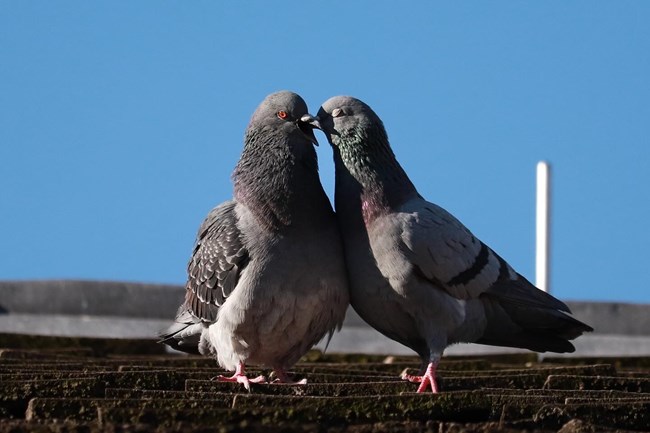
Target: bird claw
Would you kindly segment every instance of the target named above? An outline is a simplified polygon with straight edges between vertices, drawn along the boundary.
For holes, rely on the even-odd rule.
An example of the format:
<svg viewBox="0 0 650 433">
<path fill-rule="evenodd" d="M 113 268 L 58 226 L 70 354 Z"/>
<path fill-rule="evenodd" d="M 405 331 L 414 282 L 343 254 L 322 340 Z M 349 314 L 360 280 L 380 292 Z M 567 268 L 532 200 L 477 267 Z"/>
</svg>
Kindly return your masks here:
<svg viewBox="0 0 650 433">
<path fill-rule="evenodd" d="M 298 381 L 287 380 L 285 381 L 279 379 L 275 379 L 272 383 L 280 383 L 288 385 L 305 385 L 307 384 L 307 380 L 308 379 L 304 378 Z"/>
<path fill-rule="evenodd" d="M 307 384 L 307 380 L 308 379 L 304 378 L 298 381 L 295 381 L 289 377 L 289 375 L 283 370 L 275 370 L 274 372 L 276 377 L 278 377 L 272 382 L 275 383 L 281 383 L 291 385 L 305 385 Z"/>
<path fill-rule="evenodd" d="M 229 377 L 220 375 L 215 378 L 217 381 L 226 382 L 235 382 L 243 384 L 243 385 L 247 391 L 250 391 L 250 384 L 253 383 L 257 384 L 262 383 L 267 383 L 267 380 L 265 376 L 261 375 L 250 379 L 244 374 L 239 373 L 235 373 L 234 375 Z"/>
<path fill-rule="evenodd" d="M 436 366 L 432 363 L 428 365 L 428 366 L 425 372 L 422 376 L 408 374 L 406 370 L 401 374 L 401 378 L 410 382 L 415 383 L 420 383 L 416 393 L 421 393 L 425 392 L 430 385 L 432 393 L 438 393 L 439 390 L 435 375 L 436 370 Z"/>
<path fill-rule="evenodd" d="M 267 379 L 263 375 L 250 379 L 246 376 L 244 363 L 240 362 L 237 366 L 235 373 L 229 377 L 221 375 L 214 378 L 218 381 L 225 382 L 235 382 L 243 384 L 246 390 L 250 392 L 250 383 L 267 383 Z"/>
<path fill-rule="evenodd" d="M 218 381 L 225 382 L 235 382 L 243 384 L 246 390 L 250 392 L 250 383 L 269 383 L 266 377 L 262 375 L 252 378 L 248 378 L 245 373 L 245 367 L 243 363 L 239 363 L 235 372 L 231 377 L 220 375 L 214 378 Z M 306 377 L 298 381 L 295 381 L 291 379 L 284 369 L 277 369 L 273 371 L 277 378 L 272 381 L 272 383 L 281 383 L 291 385 L 304 385 L 308 383 Z"/>
</svg>

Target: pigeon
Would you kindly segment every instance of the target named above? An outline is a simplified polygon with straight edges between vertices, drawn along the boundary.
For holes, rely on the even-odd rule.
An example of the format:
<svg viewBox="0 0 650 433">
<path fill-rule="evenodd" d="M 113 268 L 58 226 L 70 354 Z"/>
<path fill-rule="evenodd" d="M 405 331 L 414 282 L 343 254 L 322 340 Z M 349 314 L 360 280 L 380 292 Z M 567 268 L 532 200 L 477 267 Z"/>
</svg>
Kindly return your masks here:
<svg viewBox="0 0 650 433">
<path fill-rule="evenodd" d="M 273 369 L 277 382 L 293 383 L 287 372 L 313 345 L 328 335 L 328 343 L 335 329 L 341 327 L 350 300 L 340 232 L 332 206 L 319 180 L 317 157 L 314 147 L 317 143 L 306 104 L 300 96 L 287 90 L 268 95 L 253 114 L 245 134 L 243 151 L 233 174 L 234 197 L 211 210 L 199 229 L 189 265 L 185 299 L 172 326 L 161 335 L 161 342 L 181 351 L 214 357 L 222 367 L 235 373 L 230 377 L 219 376 L 218 380 L 242 383 L 249 391 L 251 383 L 267 382 L 264 375 L 248 379 L 245 365 L 253 364 Z"/>
<path fill-rule="evenodd" d="M 461 342 L 530 349 L 534 351 L 573 352 L 576 348 L 568 341 L 594 329 L 569 315 L 570 310 L 564 303 L 534 286 L 515 270 L 501 257 L 475 236 L 456 218 L 444 209 L 426 200 L 420 195 L 393 153 L 382 121 L 368 105 L 353 97 L 337 96 L 326 101 L 317 113 L 315 126 L 322 129 L 333 148 L 335 167 L 335 208 L 343 238 L 350 288 L 350 304 L 365 321 L 384 335 L 414 350 L 423 360 L 419 375 L 402 374 L 402 378 L 419 383 L 418 392 L 438 392 L 436 369 L 446 347 Z"/>
</svg>

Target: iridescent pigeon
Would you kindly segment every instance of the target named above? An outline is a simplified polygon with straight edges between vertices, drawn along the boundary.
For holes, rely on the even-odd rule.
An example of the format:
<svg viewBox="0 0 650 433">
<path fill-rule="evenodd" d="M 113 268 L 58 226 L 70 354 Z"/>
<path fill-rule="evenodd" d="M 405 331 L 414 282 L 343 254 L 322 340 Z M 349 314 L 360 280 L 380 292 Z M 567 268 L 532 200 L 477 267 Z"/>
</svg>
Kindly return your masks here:
<svg viewBox="0 0 650 433">
<path fill-rule="evenodd" d="M 395 158 L 382 122 L 369 106 L 355 98 L 339 96 L 325 102 L 318 113 L 316 125 L 322 128 L 333 148 L 336 172 L 335 207 L 342 233 L 350 282 L 350 303 L 363 319 L 383 334 L 409 347 L 419 354 L 423 362 L 420 375 L 403 375 L 405 379 L 420 383 L 418 393 L 430 388 L 437 393 L 436 369 L 445 348 L 451 344 L 465 342 L 530 349 L 534 351 L 571 352 L 575 349 L 569 341 L 592 328 L 568 315 L 569 309 L 564 303 L 535 287 L 509 266 L 507 262 L 477 238 L 458 220 L 445 210 L 423 198 Z"/>
</svg>

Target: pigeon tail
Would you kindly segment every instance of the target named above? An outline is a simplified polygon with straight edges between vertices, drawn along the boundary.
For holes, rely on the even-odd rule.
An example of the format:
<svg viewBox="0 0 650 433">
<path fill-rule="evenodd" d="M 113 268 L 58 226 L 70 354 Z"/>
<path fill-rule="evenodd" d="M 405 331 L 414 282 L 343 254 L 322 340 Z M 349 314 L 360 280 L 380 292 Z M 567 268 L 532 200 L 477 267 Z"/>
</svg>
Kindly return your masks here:
<svg viewBox="0 0 650 433">
<path fill-rule="evenodd" d="M 185 310 L 180 312 L 172 325 L 164 331 L 159 333 L 160 340 L 157 342 L 165 344 L 176 350 L 191 354 L 200 354 L 199 345 L 204 326 L 201 322 L 196 319 L 189 311 Z"/>
<path fill-rule="evenodd" d="M 484 294 L 481 298 L 484 308 L 487 324 L 483 336 L 475 343 L 499 346 L 523 348 L 539 352 L 553 352 L 560 353 L 575 352 L 575 347 L 568 341 L 574 339 L 586 332 L 592 332 L 593 328 L 566 314 L 554 308 L 547 308 L 536 305 L 529 306 Z"/>
</svg>

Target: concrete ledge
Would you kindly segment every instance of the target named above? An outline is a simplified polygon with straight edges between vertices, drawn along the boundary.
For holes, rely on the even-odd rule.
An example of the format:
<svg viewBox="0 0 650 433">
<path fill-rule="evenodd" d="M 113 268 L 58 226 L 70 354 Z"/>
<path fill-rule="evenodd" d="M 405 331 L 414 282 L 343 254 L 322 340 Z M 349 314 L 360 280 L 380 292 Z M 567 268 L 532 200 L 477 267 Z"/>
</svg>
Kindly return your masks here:
<svg viewBox="0 0 650 433">
<path fill-rule="evenodd" d="M 594 333 L 626 335 L 640 335 L 650 336 L 650 304 L 638 304 L 607 302 L 577 302 L 566 302 L 575 317 L 588 324 L 594 328 Z"/>
<path fill-rule="evenodd" d="M 59 336 L 155 339 L 158 333 L 170 325 L 184 296 L 184 287 L 177 285 L 161 285 L 123 282 L 95 281 L 58 281 L 0 281 L 0 332 L 8 333 Z M 596 332 L 581 337 L 575 341 L 576 352 L 566 356 L 650 355 L 650 305 L 617 303 L 567 302 L 575 316 L 594 327 Z M 342 331 L 334 336 L 328 348 L 330 352 L 350 353 L 413 354 L 411 350 L 385 337 L 367 325 L 353 310 L 349 309 Z M 470 344 L 451 346 L 445 353 L 451 355 L 526 352 L 521 350 Z M 324 348 L 324 342 L 317 347 Z"/>
<path fill-rule="evenodd" d="M 573 353 L 560 354 L 552 353 L 539 354 L 542 359 L 546 356 L 555 357 L 615 356 L 650 356 L 650 336 L 634 336 L 597 334 L 593 333 L 582 336 L 573 342 L 577 350 Z M 368 326 L 344 326 L 340 333 L 334 335 L 327 350 L 334 353 L 358 353 L 404 355 L 415 355 L 412 350 L 382 335 Z M 466 355 L 489 354 L 518 353 L 531 353 L 528 350 L 475 344 L 458 344 L 448 347 L 445 351 L 445 355 Z M 326 346 L 322 343 L 316 346 L 322 349 Z"/>
<path fill-rule="evenodd" d="M 39 280 L 35 281 L 0 281 L 0 313 L 55 314 L 74 315 L 111 316 L 142 318 L 173 318 L 184 297 L 184 287 L 177 285 L 168 285 L 105 281 L 59 280 Z"/>
<path fill-rule="evenodd" d="M 82 337 L 144 339 L 156 339 L 158 332 L 170 326 L 172 322 L 170 319 L 144 319 L 104 316 L 74 315 L 58 315 L 46 314 L 42 315 L 30 314 L 0 314 L 0 333 L 25 334 L 48 336 L 59 336 Z"/>
<path fill-rule="evenodd" d="M 155 340 L 159 331 L 166 328 L 171 322 L 165 319 L 141 319 L 101 316 L 47 315 L 15 314 L 0 315 L 0 333 L 49 336 L 86 337 L 121 339 L 142 339 Z M 410 349 L 382 335 L 368 326 L 357 326 L 353 324 L 345 324 L 341 331 L 334 335 L 326 351 L 332 353 L 347 353 L 415 355 Z M 587 356 L 650 356 L 650 336 L 609 335 L 605 334 L 588 334 L 574 341 L 576 352 L 569 354 L 557 354 L 547 353 L 540 356 L 566 357 Z M 527 353 L 527 350 L 471 344 L 460 344 L 449 347 L 445 352 L 446 355 L 466 355 L 516 353 Z M 321 342 L 316 347 L 325 351 L 325 342 Z"/>
</svg>

